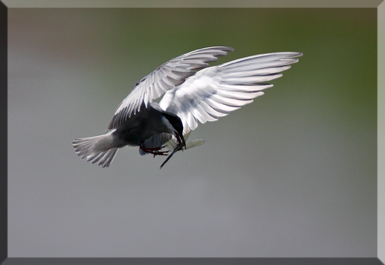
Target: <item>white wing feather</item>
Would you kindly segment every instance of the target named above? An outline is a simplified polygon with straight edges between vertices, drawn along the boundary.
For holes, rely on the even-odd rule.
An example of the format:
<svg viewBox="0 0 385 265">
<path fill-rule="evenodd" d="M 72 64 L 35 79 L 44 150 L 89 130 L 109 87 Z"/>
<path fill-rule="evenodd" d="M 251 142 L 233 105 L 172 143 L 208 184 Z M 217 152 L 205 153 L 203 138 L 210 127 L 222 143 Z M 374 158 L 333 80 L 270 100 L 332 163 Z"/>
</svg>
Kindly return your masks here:
<svg viewBox="0 0 385 265">
<path fill-rule="evenodd" d="M 233 48 L 224 46 L 215 46 L 196 50 L 177 57 L 163 64 L 151 73 L 140 80 L 131 92 L 121 103 L 116 110 L 113 118 L 108 127 L 108 130 L 116 128 L 130 117 L 140 111 L 141 107 L 147 107 L 150 102 L 161 96 L 167 91 L 183 83 L 187 77 L 195 74 L 195 70 L 204 68 L 210 66 L 206 63 L 216 61 L 218 56 L 225 56 L 229 51 L 233 51 Z"/>
<path fill-rule="evenodd" d="M 278 52 L 251 56 L 231 61 L 222 65 L 210 67 L 201 70 L 194 75 L 186 79 L 184 83 L 166 92 L 159 104 L 161 108 L 177 115 L 181 118 L 184 128 L 184 134 L 190 130 L 194 130 L 198 125 L 198 121 L 203 124 L 208 121 L 215 121 L 220 117 L 226 116 L 230 112 L 240 108 L 240 107 L 253 102 L 253 99 L 264 94 L 263 90 L 274 85 L 264 83 L 278 78 L 282 76 L 281 72 L 290 68 L 290 64 L 298 62 L 297 58 L 303 53 L 293 52 Z"/>
</svg>

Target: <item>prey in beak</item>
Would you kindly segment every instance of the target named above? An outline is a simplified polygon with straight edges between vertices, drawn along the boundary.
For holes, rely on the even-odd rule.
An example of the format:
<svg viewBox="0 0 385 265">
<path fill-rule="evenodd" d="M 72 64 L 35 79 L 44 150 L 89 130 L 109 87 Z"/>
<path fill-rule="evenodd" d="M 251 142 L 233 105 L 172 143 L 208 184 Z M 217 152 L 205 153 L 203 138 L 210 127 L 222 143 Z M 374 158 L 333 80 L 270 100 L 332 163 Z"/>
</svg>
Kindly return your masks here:
<svg viewBox="0 0 385 265">
<path fill-rule="evenodd" d="M 165 143 L 164 147 L 169 149 L 170 151 L 173 150 L 162 164 L 160 167 L 161 168 L 168 162 L 173 155 L 175 153 L 179 151 L 189 149 L 203 144 L 206 141 L 203 139 L 198 139 L 190 141 L 186 144 L 186 142 L 185 142 L 188 138 L 191 132 L 192 131 L 189 131 L 181 137 L 179 134 L 181 140 L 178 141 L 178 137 L 176 140 L 174 138 Z"/>
<path fill-rule="evenodd" d="M 180 143 L 178 143 L 178 144 L 172 152 L 173 153 L 170 153 L 164 162 L 161 164 L 160 169 L 167 163 L 174 154 L 175 153 L 180 150 L 183 150 L 183 145 L 186 149 L 186 146 Z"/>
<path fill-rule="evenodd" d="M 169 154 L 165 161 L 161 164 L 160 169 L 165 165 L 176 152 L 182 150 L 183 152 L 183 146 L 185 150 L 186 149 L 187 149 L 185 140 L 183 136 L 184 135 L 180 135 L 175 129 L 174 134 L 178 142 L 176 146 L 170 155 Z"/>
</svg>

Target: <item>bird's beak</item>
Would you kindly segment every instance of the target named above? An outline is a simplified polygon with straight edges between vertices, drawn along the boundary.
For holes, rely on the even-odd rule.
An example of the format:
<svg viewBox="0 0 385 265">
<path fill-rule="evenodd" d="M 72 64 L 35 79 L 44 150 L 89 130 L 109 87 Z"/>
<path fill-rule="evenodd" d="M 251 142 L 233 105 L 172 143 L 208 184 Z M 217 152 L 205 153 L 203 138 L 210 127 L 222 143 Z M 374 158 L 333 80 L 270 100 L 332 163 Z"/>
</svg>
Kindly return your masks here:
<svg viewBox="0 0 385 265">
<path fill-rule="evenodd" d="M 178 143 L 174 150 L 173 151 L 161 165 L 160 168 L 162 168 L 174 154 L 176 152 L 180 150 L 182 150 L 183 146 L 184 146 L 186 150 L 186 145 L 184 137 L 179 134 L 175 129 L 174 131 L 175 136 L 177 139 Z"/>
<path fill-rule="evenodd" d="M 176 152 L 180 150 L 182 150 L 183 146 L 184 146 L 186 150 L 186 145 L 185 140 L 182 134 L 181 136 L 176 130 L 174 130 L 174 134 L 177 139 L 178 143 L 178 144 L 173 151 L 161 165 L 160 168 L 162 168 L 169 160 L 174 154 Z"/>
<path fill-rule="evenodd" d="M 176 137 L 178 141 L 178 145 L 181 145 L 182 148 L 184 146 L 186 150 L 186 143 L 184 138 L 182 134 L 181 136 L 177 131 L 174 131 L 175 137 Z"/>
</svg>

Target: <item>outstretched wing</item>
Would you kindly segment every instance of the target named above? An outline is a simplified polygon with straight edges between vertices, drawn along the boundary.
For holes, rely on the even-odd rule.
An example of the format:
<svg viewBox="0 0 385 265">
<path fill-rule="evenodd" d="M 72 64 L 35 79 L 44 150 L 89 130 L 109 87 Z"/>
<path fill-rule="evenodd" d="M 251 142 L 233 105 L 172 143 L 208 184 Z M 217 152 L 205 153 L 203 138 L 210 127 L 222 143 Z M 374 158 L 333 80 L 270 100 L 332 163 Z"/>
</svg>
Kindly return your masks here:
<svg viewBox="0 0 385 265">
<path fill-rule="evenodd" d="M 190 130 L 194 130 L 198 125 L 197 121 L 203 124 L 208 121 L 215 121 L 220 117 L 225 116 L 244 105 L 251 103 L 253 99 L 264 94 L 263 90 L 274 85 L 264 83 L 278 78 L 282 76 L 281 72 L 290 68 L 290 64 L 298 62 L 297 58 L 303 53 L 295 52 L 278 52 L 251 56 L 231 61 L 222 65 L 209 67 L 199 71 L 195 75 L 188 78 L 183 84 L 168 91 L 164 96 L 160 103 L 160 107 L 179 116 L 183 122 L 184 130 L 184 134 Z"/>
<path fill-rule="evenodd" d="M 140 111 L 141 107 L 147 107 L 150 102 L 161 96 L 167 91 L 183 83 L 187 77 L 195 74 L 195 70 L 204 68 L 209 66 L 208 62 L 216 61 L 218 56 L 224 56 L 228 52 L 233 50 L 233 48 L 224 46 L 214 46 L 195 50 L 175 58 L 163 64 L 139 81 L 131 92 L 121 103 L 118 107 L 111 122 L 108 127 L 109 130 L 117 127 L 130 117 Z"/>
</svg>

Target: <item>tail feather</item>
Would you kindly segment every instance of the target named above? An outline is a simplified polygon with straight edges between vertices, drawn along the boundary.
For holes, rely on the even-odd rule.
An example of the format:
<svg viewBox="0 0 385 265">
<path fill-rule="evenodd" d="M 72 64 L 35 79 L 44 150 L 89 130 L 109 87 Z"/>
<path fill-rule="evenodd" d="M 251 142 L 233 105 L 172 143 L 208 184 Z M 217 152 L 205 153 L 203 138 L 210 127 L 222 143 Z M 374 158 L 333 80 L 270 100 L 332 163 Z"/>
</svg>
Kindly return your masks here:
<svg viewBox="0 0 385 265">
<path fill-rule="evenodd" d="M 113 147 L 113 138 L 111 133 L 107 133 L 107 134 L 91 137 L 75 139 L 72 144 L 75 149 L 75 153 L 83 159 L 85 158 L 87 162 L 96 163 L 100 166 L 104 167 L 108 167 L 110 165 L 118 150 L 118 147 Z"/>
</svg>

